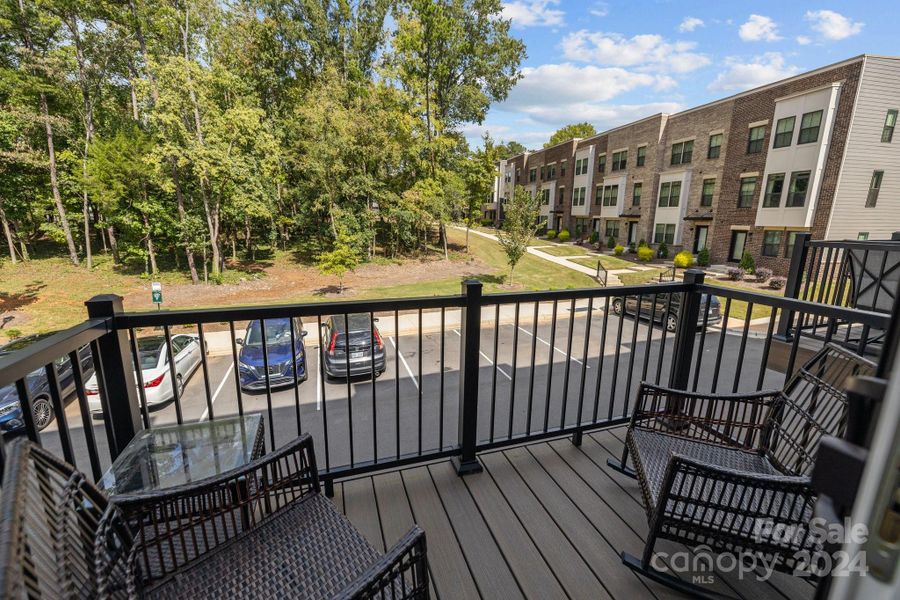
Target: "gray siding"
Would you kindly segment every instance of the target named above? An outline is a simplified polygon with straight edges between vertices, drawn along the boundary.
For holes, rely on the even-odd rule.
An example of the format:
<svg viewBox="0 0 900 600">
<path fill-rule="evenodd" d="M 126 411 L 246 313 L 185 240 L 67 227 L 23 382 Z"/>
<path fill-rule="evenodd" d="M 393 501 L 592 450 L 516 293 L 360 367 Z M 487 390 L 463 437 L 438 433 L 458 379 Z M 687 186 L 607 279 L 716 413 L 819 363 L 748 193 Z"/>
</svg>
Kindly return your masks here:
<svg viewBox="0 0 900 600">
<path fill-rule="evenodd" d="M 849 133 L 840 178 L 825 239 L 856 239 L 859 232 L 869 232 L 869 239 L 889 239 L 891 232 L 900 231 L 900 127 L 896 130 L 891 143 L 880 143 L 882 131 L 888 109 L 900 109 L 900 59 L 867 56 L 865 60 L 858 96 Z M 873 170 L 884 170 L 884 176 L 876 207 L 869 208 L 864 207 Z"/>
</svg>

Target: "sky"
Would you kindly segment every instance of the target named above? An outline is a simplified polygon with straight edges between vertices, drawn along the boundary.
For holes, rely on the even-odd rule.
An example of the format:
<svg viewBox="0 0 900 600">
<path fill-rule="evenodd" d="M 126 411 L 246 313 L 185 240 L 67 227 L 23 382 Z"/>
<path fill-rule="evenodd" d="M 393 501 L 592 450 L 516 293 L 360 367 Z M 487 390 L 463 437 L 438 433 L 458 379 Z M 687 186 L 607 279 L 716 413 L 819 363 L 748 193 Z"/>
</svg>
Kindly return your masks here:
<svg viewBox="0 0 900 600">
<path fill-rule="evenodd" d="M 487 130 L 496 141 L 517 141 L 531 149 L 540 148 L 555 130 L 568 123 L 589 121 L 600 131 L 660 112 L 674 112 L 864 53 L 900 56 L 900 42 L 896 36 L 897 0 L 867 0 L 863 2 L 823 2 L 815 0 L 757 0 L 751 3 L 733 1 L 701 2 L 666 0 L 599 1 L 595 0 L 503 0 L 504 17 L 512 20 L 512 34 L 525 42 L 528 54 L 522 65 L 523 76 L 503 102 L 493 104 L 483 124 L 466 126 L 464 132 L 472 146 L 480 146 L 480 136 Z"/>
</svg>

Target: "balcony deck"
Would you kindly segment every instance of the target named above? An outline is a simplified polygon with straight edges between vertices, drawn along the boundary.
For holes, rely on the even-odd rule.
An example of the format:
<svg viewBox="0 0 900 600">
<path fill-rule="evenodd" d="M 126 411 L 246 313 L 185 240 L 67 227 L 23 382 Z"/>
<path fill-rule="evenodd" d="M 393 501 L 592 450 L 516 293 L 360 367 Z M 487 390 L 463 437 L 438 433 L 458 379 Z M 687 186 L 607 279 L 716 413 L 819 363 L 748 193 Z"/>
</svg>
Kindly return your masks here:
<svg viewBox="0 0 900 600">
<path fill-rule="evenodd" d="M 580 448 L 565 439 L 528 444 L 479 455 L 486 471 L 460 479 L 448 460 L 336 482 L 334 501 L 378 550 L 392 545 L 415 521 L 427 531 L 433 598 L 563 598 L 606 599 L 683 598 L 681 594 L 635 575 L 622 564 L 618 554 L 623 550 L 640 557 L 648 529 L 637 482 L 607 468 L 606 459 L 621 451 L 624 427 L 587 433 Z M 776 573 L 769 582 L 761 582 L 751 575 L 739 580 L 738 574 L 716 573 L 708 589 L 732 597 L 772 600 L 813 598 L 815 588 L 799 579 Z M 657 551 L 675 552 L 686 548 L 666 541 L 657 544 Z"/>
</svg>

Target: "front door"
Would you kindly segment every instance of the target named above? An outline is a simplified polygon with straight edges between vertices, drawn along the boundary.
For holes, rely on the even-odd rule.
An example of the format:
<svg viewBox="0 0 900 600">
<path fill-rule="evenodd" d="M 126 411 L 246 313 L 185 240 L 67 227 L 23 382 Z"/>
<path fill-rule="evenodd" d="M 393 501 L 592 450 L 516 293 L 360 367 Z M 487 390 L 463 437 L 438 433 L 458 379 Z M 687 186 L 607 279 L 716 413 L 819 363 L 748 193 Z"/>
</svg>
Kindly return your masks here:
<svg viewBox="0 0 900 600">
<path fill-rule="evenodd" d="M 703 248 L 707 247 L 708 243 L 708 226 L 698 226 L 696 229 L 694 242 L 693 253 L 696 254 Z"/>
<path fill-rule="evenodd" d="M 734 262 L 739 262 L 743 256 L 747 235 L 747 231 L 732 231 L 729 255 L 729 261 Z"/>
<path fill-rule="evenodd" d="M 629 222 L 628 229 L 628 241 L 629 245 L 632 244 L 637 244 L 637 240 L 638 222 L 634 221 Z"/>
</svg>

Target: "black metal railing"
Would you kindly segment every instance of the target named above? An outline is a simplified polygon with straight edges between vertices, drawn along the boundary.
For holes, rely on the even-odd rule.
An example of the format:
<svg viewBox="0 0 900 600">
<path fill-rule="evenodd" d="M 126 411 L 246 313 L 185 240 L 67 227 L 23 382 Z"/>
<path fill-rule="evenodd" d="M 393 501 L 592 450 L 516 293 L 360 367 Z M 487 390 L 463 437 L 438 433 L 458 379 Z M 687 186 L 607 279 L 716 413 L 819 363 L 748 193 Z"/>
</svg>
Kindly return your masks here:
<svg viewBox="0 0 900 600">
<path fill-rule="evenodd" d="M 676 278 L 676 268 L 673 266 L 667 268 L 663 270 L 659 273 L 658 281 L 662 283 L 663 282 L 674 282 Z"/>
<path fill-rule="evenodd" d="M 579 443 L 585 430 L 627 421 L 640 381 L 708 392 L 779 388 L 807 354 L 827 339 L 866 353 L 873 330 L 886 330 L 890 318 L 887 314 L 705 285 L 701 272 L 688 270 L 683 281 L 632 286 L 482 295 L 480 282 L 464 282 L 461 294 L 441 297 L 135 313 L 124 312 L 118 297 L 100 296 L 88 302 L 89 321 L 0 360 L 0 385 L 13 384 L 19 389 L 25 416 L 30 414 L 29 379 L 37 369 L 46 371 L 57 420 L 40 433 L 26 416 L 23 433 L 98 477 L 139 429 L 258 412 L 265 416 L 268 445 L 275 449 L 302 432 L 312 433 L 326 483 L 338 477 L 439 458 L 456 457 L 461 473 L 478 469 L 478 451 L 565 434 Z M 188 335 L 201 350 L 194 375 L 172 389 L 172 400 L 150 407 L 138 346 L 149 330 L 167 340 L 168 376 L 176 382 L 177 337 Z M 275 368 L 285 359 L 261 336 L 262 380 L 256 392 L 240 385 L 246 359 L 238 342 L 242 330 L 256 320 L 261 331 L 274 319 L 303 321 L 300 329 L 290 328 L 290 361 L 296 361 L 297 335 L 303 342 L 303 374 L 295 363 L 289 375 Z M 365 334 L 374 359 L 376 343 L 384 350 L 383 365 L 371 360 L 357 377 L 328 378 L 328 370 L 350 372 L 351 344 L 339 356 L 322 326 L 343 322 L 345 332 L 351 319 L 369 324 Z M 98 419 L 93 419 L 86 399 L 85 374 L 78 369 L 70 405 L 54 369 L 54 361 L 77 352 L 88 344 L 98 386 L 89 391 L 99 397 Z M 823 323 L 823 340 L 777 339 L 774 326 L 787 311 L 800 322 L 814 317 Z"/>
<path fill-rule="evenodd" d="M 785 288 L 785 296 L 826 305 L 847 307 L 885 313 L 889 313 L 900 292 L 900 232 L 890 240 L 812 240 L 809 233 L 801 233 L 796 235 L 791 257 L 791 263 Z M 828 333 L 823 318 L 808 314 L 800 321 L 789 311 L 782 314 L 777 331 L 779 336 L 787 340 L 793 333 L 824 340 Z"/>
<path fill-rule="evenodd" d="M 598 258 L 596 273 L 595 277 L 599 284 L 603 287 L 607 287 L 608 283 L 608 270 L 603 266 L 602 262 Z"/>
</svg>

